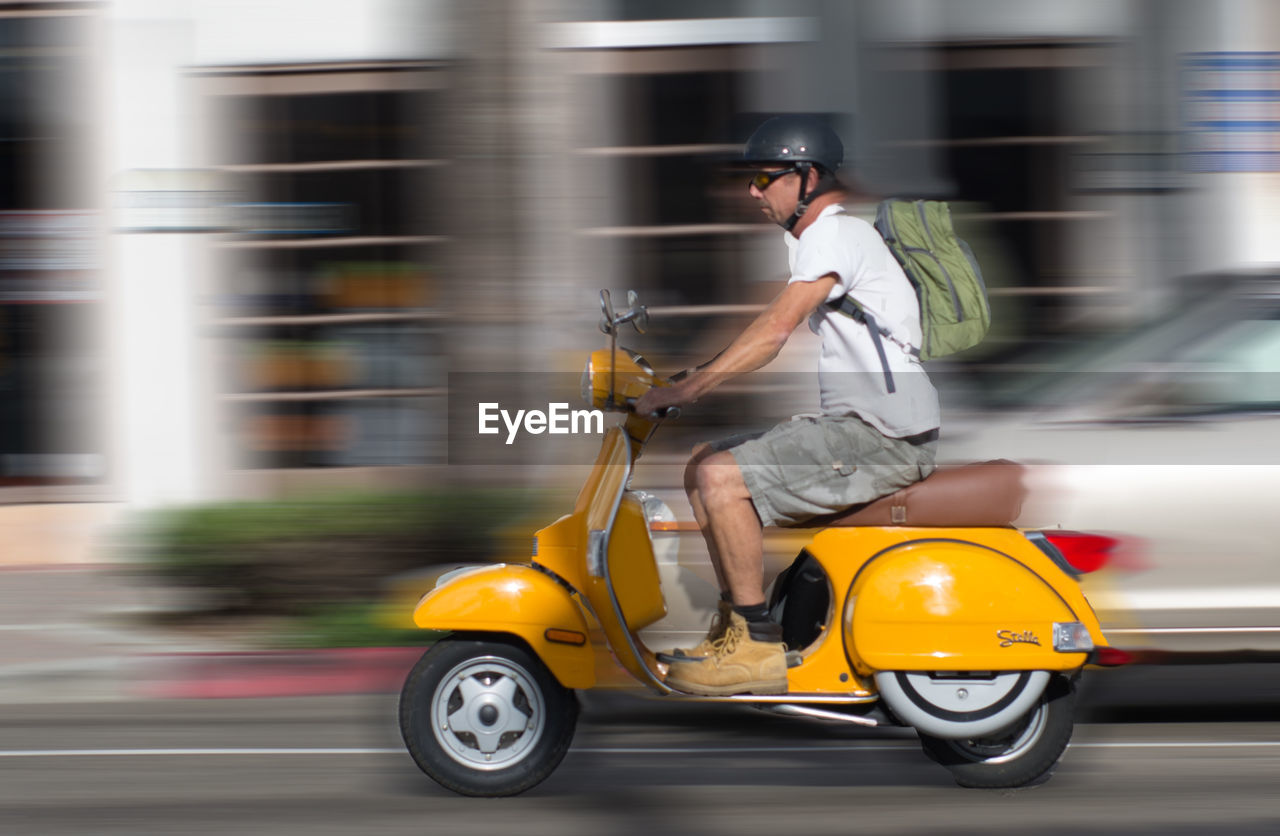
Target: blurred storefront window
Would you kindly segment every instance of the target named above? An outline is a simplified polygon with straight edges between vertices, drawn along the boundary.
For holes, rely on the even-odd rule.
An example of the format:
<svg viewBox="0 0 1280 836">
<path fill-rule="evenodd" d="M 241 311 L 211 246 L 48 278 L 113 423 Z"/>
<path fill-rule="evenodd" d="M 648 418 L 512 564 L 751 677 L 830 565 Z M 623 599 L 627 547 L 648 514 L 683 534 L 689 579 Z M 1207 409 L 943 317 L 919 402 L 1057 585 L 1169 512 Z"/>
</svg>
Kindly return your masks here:
<svg viewBox="0 0 1280 836">
<path fill-rule="evenodd" d="M 716 352 L 741 317 L 725 318 L 724 305 L 748 305 L 761 301 L 753 296 L 752 242 L 777 231 L 762 221 L 746 195 L 743 178 L 729 168 L 758 117 L 750 112 L 752 84 L 763 68 L 755 45 L 724 43 L 620 49 L 603 42 L 596 48 L 576 52 L 575 98 L 582 103 L 581 144 L 574 151 L 574 164 L 607 200 L 589 203 L 577 237 L 583 264 L 605 265 L 610 287 L 638 289 L 643 300 L 657 312 L 649 342 L 664 353 L 654 360 L 666 368 Z M 678 43 L 688 27 L 676 20 L 665 36 Z M 738 29 L 722 27 L 727 38 Z"/>
<path fill-rule="evenodd" d="M 443 66 L 419 62 L 382 62 L 353 67 L 316 65 L 205 72 L 203 78 L 222 124 L 223 157 L 219 165 L 236 197 L 229 211 L 232 232 L 221 239 L 216 322 L 229 350 L 223 353 L 226 399 L 235 414 L 233 465 L 244 470 L 421 465 L 444 459 L 440 438 L 446 377 L 439 284 L 444 237 L 433 219 L 430 196 L 441 192 L 445 166 L 437 136 Z"/>
<path fill-rule="evenodd" d="M 41 3 L 12 16 L 0 8 L 0 366 L 0 495 L 8 502 L 32 498 L 31 488 L 100 483 L 106 475 L 98 428 L 92 417 L 101 414 L 101 353 L 94 341 L 101 309 L 100 218 L 89 185 L 87 154 L 91 117 L 83 105 L 91 60 L 89 41 L 92 19 L 87 11 L 41 15 Z"/>
</svg>

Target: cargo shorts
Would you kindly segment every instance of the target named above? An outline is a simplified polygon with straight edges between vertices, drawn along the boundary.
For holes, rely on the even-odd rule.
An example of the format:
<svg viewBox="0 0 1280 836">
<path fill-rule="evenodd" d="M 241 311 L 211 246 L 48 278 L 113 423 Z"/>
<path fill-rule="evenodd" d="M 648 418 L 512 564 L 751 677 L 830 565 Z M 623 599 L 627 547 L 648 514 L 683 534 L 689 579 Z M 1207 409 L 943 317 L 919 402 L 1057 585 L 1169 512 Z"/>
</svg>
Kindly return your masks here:
<svg viewBox="0 0 1280 836">
<path fill-rule="evenodd" d="M 727 450 L 734 456 L 761 522 L 766 526 L 792 526 L 885 496 L 927 477 L 935 468 L 937 431 L 906 439 L 887 436 L 857 416 L 798 416 L 762 433 L 736 435 L 710 444 L 715 451 Z"/>
</svg>

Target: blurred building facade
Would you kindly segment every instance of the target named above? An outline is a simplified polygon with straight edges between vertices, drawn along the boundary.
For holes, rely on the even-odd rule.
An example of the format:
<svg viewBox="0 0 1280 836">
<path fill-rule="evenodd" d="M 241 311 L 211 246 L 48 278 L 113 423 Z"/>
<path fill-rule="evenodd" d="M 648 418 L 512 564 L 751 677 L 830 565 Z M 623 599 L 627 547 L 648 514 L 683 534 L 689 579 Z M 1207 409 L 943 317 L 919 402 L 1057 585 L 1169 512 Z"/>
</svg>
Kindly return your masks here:
<svg viewBox="0 0 1280 836">
<path fill-rule="evenodd" d="M 0 499 L 5 508 L 152 506 L 341 486 L 397 487 L 462 478 L 537 479 L 535 468 L 505 475 L 449 467 L 449 375 L 575 370 L 593 339 L 596 290 L 637 288 L 656 318 L 645 345 L 667 369 L 710 357 L 786 274 L 778 229 L 760 223 L 740 180 L 722 166 L 762 115 L 793 110 L 829 114 L 847 142 L 847 163 L 867 201 L 891 195 L 947 198 L 989 251 L 998 325 L 983 363 L 1014 362 L 1029 345 L 1156 315 L 1183 274 L 1280 262 L 1280 241 L 1268 229 L 1280 212 L 1280 10 L 1265 0 L 799 0 L 465 0 L 53 1 L 0 4 L 5 142 L 0 144 Z"/>
</svg>

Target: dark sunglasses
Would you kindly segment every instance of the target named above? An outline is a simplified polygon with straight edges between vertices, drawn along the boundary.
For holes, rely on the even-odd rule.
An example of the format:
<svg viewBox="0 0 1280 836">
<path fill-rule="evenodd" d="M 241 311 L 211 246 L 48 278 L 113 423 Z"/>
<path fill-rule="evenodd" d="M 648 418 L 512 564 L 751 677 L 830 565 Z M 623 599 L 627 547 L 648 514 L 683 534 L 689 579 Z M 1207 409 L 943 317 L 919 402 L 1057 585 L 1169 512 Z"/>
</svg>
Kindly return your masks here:
<svg viewBox="0 0 1280 836">
<path fill-rule="evenodd" d="M 751 178 L 749 182 L 749 188 L 753 186 L 760 192 L 765 191 L 773 182 L 782 177 L 795 171 L 795 167 L 790 167 L 773 171 L 757 172 Z"/>
</svg>

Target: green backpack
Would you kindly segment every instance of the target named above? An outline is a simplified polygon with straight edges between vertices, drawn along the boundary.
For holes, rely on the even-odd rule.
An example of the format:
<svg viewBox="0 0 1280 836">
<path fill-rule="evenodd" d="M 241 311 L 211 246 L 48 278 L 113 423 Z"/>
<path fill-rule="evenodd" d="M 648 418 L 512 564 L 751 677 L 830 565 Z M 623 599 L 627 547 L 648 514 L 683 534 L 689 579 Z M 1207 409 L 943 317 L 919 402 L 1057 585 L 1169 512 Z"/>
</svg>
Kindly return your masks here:
<svg viewBox="0 0 1280 836">
<path fill-rule="evenodd" d="M 940 201 L 889 199 L 879 203 L 874 224 L 915 289 L 920 304 L 923 345 L 911 351 L 925 361 L 961 351 L 980 343 L 990 326 L 990 310 L 981 270 L 968 245 L 954 233 L 948 204 Z M 880 337 L 890 335 L 848 295 L 828 306 L 869 325 L 882 364 L 889 393 L 895 391 Z"/>
</svg>

